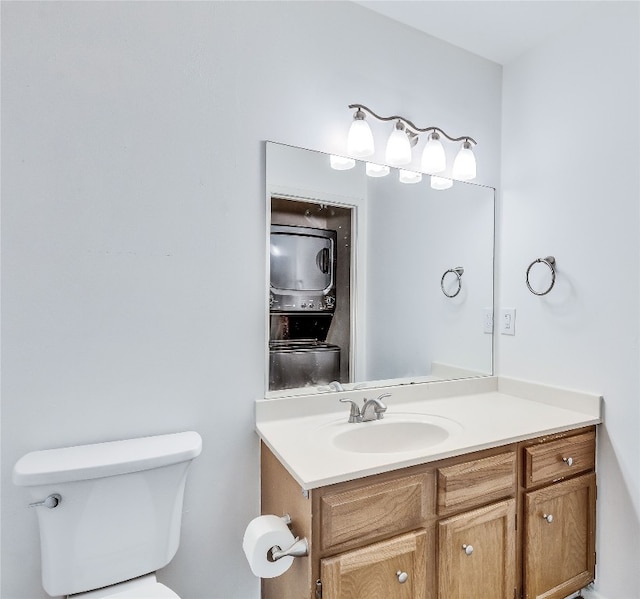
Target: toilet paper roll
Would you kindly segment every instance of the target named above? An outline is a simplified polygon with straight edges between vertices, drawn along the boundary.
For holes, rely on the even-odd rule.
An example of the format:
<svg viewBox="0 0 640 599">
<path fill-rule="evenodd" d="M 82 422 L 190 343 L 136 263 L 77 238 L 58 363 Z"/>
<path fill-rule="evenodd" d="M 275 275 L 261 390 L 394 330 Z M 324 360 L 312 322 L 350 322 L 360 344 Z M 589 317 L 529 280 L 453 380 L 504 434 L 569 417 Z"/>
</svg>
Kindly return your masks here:
<svg viewBox="0 0 640 599">
<path fill-rule="evenodd" d="M 287 549 L 294 543 L 295 539 L 287 525 L 280 517 L 273 515 L 264 515 L 253 519 L 248 525 L 245 531 L 243 541 L 243 549 L 253 573 L 256 577 L 265 578 L 273 578 L 281 575 L 290 568 L 294 560 L 293 556 L 286 556 L 274 561 L 269 561 L 269 554 L 272 547 L 278 546 L 282 549 Z"/>
</svg>

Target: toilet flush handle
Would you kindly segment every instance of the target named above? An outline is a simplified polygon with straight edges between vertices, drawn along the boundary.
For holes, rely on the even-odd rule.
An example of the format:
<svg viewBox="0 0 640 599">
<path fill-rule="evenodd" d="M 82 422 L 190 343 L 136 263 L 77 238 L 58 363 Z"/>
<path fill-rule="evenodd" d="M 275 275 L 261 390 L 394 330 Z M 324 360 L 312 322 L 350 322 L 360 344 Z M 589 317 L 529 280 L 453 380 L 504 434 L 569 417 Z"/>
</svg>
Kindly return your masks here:
<svg viewBox="0 0 640 599">
<path fill-rule="evenodd" d="M 61 502 L 62 498 L 60 494 L 55 493 L 48 496 L 42 501 L 29 504 L 29 507 L 35 507 L 44 506 L 50 509 L 56 508 L 59 504 Z"/>
</svg>

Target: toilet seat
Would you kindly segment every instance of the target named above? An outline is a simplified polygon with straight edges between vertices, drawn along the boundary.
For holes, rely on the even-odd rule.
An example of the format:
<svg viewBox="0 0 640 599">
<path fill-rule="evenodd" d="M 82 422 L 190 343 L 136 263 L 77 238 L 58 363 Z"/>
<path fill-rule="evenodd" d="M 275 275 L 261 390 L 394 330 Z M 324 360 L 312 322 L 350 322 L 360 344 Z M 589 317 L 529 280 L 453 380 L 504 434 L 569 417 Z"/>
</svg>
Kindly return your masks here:
<svg viewBox="0 0 640 599">
<path fill-rule="evenodd" d="M 69 599 L 180 599 L 179 595 L 164 585 L 157 581 L 155 574 L 150 574 L 139 578 L 96 590 L 69 596 Z"/>
</svg>

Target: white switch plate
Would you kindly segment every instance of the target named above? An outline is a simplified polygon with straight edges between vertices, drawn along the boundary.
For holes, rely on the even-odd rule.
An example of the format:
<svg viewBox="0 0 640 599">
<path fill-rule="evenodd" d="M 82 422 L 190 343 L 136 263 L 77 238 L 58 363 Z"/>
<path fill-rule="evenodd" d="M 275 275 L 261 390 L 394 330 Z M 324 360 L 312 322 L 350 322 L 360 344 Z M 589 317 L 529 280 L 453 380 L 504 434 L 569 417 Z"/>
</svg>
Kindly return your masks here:
<svg viewBox="0 0 640 599">
<path fill-rule="evenodd" d="M 489 334 L 493 333 L 493 308 L 485 308 L 483 311 L 483 329 L 484 333 Z"/>
<path fill-rule="evenodd" d="M 500 333 L 504 335 L 515 335 L 516 308 L 504 308 L 500 310 Z"/>
</svg>

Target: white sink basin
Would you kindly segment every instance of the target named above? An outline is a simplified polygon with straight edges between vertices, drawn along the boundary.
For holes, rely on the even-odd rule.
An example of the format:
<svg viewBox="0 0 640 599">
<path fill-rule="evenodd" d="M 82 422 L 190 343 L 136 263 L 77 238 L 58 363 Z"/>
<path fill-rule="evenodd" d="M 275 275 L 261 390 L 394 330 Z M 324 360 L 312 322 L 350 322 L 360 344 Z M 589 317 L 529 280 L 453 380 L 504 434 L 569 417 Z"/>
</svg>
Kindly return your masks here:
<svg viewBox="0 0 640 599">
<path fill-rule="evenodd" d="M 357 453 L 393 453 L 415 451 L 431 447 L 443 442 L 451 436 L 462 431 L 462 426 L 455 421 L 433 415 L 413 414 L 393 414 L 385 415 L 385 419 L 362 423 L 333 422 L 320 428 L 327 434 L 329 442 L 336 448 L 345 451 Z"/>
</svg>

